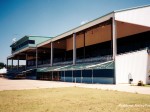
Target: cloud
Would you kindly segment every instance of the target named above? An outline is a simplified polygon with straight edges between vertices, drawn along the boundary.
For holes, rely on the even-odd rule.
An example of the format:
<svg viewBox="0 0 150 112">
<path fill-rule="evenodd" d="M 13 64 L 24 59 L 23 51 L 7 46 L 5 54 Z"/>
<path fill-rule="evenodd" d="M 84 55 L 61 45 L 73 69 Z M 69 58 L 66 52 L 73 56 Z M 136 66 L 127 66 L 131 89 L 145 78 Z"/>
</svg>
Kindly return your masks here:
<svg viewBox="0 0 150 112">
<path fill-rule="evenodd" d="M 13 38 L 12 41 L 14 44 L 16 42 L 16 38 Z"/>
<path fill-rule="evenodd" d="M 80 23 L 82 25 L 88 22 L 88 20 L 85 20 Z"/>
</svg>

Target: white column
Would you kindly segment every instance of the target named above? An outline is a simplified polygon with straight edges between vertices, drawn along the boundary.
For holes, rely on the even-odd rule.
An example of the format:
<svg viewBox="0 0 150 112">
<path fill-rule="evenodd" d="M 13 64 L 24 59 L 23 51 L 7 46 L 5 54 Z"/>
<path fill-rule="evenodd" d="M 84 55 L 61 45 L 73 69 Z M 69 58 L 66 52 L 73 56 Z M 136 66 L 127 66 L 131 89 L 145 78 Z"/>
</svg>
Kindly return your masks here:
<svg viewBox="0 0 150 112">
<path fill-rule="evenodd" d="M 53 66 L 53 42 L 51 42 L 51 66 Z"/>
<path fill-rule="evenodd" d="M 12 60 L 12 64 L 11 68 L 13 68 L 13 58 Z"/>
<path fill-rule="evenodd" d="M 18 59 L 17 62 L 18 60 L 17 69 L 19 69 L 19 57 Z"/>
<path fill-rule="evenodd" d="M 73 33 L 73 65 L 77 64 L 76 63 L 76 33 Z"/>
<path fill-rule="evenodd" d="M 26 53 L 26 65 L 25 69 L 27 69 L 27 59 L 28 55 Z"/>
<path fill-rule="evenodd" d="M 115 57 L 117 53 L 117 42 L 115 41 L 117 41 L 116 28 L 116 24 L 115 17 L 113 17 L 112 20 L 112 32 L 113 46 L 113 60 L 115 60 Z"/>
<path fill-rule="evenodd" d="M 82 78 L 83 80 L 82 73 L 82 69 L 81 72 L 81 84 L 82 82 Z"/>
<path fill-rule="evenodd" d="M 8 68 L 8 57 L 7 59 L 7 70 Z"/>
<path fill-rule="evenodd" d="M 115 58 L 117 54 L 117 31 L 116 26 L 115 15 L 112 19 L 112 32 L 113 46 L 113 53 L 114 67 L 114 82 L 113 80 L 114 84 L 116 84 L 116 75 L 115 62 Z"/>
<path fill-rule="evenodd" d="M 38 48 L 36 46 L 36 69 L 38 66 Z"/>
<path fill-rule="evenodd" d="M 73 69 L 72 72 L 72 83 L 74 79 L 73 78 Z"/>
<path fill-rule="evenodd" d="M 93 68 L 92 70 L 92 85 L 93 83 Z"/>
<path fill-rule="evenodd" d="M 64 83 L 65 81 L 65 70 L 64 72 Z"/>
</svg>

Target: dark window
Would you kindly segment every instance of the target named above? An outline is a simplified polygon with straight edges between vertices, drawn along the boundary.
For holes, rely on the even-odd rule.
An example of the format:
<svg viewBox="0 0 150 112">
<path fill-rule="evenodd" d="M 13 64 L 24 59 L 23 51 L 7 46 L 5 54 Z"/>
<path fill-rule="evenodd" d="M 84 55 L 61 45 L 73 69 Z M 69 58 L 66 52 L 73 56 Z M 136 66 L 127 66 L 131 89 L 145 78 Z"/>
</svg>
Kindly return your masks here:
<svg viewBox="0 0 150 112">
<path fill-rule="evenodd" d="M 14 48 L 12 48 L 12 51 L 14 51 L 28 44 L 35 44 L 35 40 L 28 40 L 24 42 Z"/>
<path fill-rule="evenodd" d="M 28 43 L 31 44 L 35 44 L 35 40 L 28 40 Z"/>
</svg>

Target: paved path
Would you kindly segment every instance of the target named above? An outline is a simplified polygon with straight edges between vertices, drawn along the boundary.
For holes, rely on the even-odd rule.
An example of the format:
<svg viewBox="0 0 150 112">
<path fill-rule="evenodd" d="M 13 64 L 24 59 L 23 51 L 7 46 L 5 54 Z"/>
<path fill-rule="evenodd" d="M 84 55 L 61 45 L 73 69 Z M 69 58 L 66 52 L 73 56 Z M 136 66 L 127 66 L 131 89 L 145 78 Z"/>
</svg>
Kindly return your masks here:
<svg viewBox="0 0 150 112">
<path fill-rule="evenodd" d="M 77 84 L 73 83 L 63 82 L 52 81 L 48 81 L 32 80 L 11 80 L 0 78 L 0 91 L 7 90 L 16 90 L 33 89 L 46 88 L 50 88 L 67 87 L 72 87 L 76 86 L 77 87 L 89 88 L 93 88 L 105 90 L 113 90 L 127 92 L 143 94 L 149 94 L 150 96 L 150 87 L 145 87 L 131 86 L 127 84 L 113 85 L 107 84 L 109 85 L 105 84 L 87 84 L 75 83 Z"/>
</svg>

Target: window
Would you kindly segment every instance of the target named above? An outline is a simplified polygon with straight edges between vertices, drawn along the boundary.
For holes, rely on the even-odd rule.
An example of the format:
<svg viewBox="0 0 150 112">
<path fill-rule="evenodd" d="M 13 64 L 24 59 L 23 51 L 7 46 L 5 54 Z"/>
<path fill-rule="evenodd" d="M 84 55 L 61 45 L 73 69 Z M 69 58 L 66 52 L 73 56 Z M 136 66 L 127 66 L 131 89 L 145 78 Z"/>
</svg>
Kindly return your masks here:
<svg viewBox="0 0 150 112">
<path fill-rule="evenodd" d="M 20 48 L 28 44 L 35 44 L 35 40 L 28 40 L 24 42 L 17 46 L 13 48 L 12 47 L 12 51 L 15 51 Z"/>
<path fill-rule="evenodd" d="M 35 40 L 28 40 L 28 43 L 31 44 L 35 44 Z"/>
</svg>

